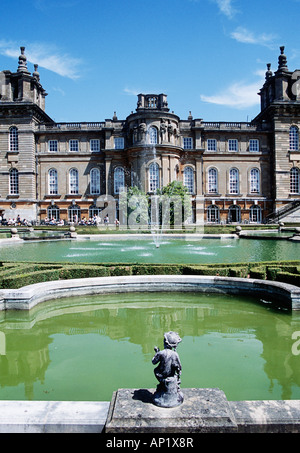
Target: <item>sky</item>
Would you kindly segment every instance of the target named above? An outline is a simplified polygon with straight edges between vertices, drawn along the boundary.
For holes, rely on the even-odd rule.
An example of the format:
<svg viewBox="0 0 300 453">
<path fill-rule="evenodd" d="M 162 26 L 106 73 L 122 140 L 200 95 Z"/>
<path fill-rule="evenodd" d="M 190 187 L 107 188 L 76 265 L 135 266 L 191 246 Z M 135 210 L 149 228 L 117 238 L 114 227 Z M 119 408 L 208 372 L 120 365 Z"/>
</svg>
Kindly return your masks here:
<svg viewBox="0 0 300 453">
<path fill-rule="evenodd" d="M 33 64 L 39 64 L 40 82 L 48 94 L 46 101 L 46 112 L 55 122 L 96 122 L 112 118 L 115 111 L 118 119 L 125 119 L 137 106 L 137 94 L 167 94 L 169 108 L 182 119 L 187 119 L 190 111 L 194 118 L 201 118 L 205 121 L 251 121 L 260 111 L 260 99 L 258 93 L 264 82 L 267 63 L 271 63 L 274 73 L 278 67 L 279 46 L 284 46 L 290 72 L 300 68 L 300 36 L 299 32 L 300 0 L 101 0 L 0 0 L 2 4 L 0 19 L 0 70 L 17 71 L 20 47 L 25 45 L 29 71 L 34 72 Z"/>
</svg>

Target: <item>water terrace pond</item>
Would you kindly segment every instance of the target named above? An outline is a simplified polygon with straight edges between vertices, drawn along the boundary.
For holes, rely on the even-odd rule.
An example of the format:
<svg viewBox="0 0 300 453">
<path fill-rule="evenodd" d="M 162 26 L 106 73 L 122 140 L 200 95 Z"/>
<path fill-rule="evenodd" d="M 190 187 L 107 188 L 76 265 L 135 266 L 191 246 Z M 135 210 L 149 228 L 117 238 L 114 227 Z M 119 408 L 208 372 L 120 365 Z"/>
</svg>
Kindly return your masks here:
<svg viewBox="0 0 300 453">
<path fill-rule="evenodd" d="M 270 305 L 246 297 L 207 295 L 192 293 L 135 293 L 119 295 L 106 295 L 65 299 L 54 303 L 48 302 L 36 307 L 29 312 L 9 312 L 0 314 L 0 400 L 79 400 L 110 401 L 114 390 L 121 388 L 155 388 L 157 383 L 153 373 L 154 367 L 151 362 L 155 346 L 162 348 L 163 333 L 170 330 L 176 330 L 183 339 L 178 348 L 183 367 L 182 388 L 205 387 L 217 387 L 223 390 L 229 400 L 286 399 L 300 399 L 300 356 L 292 353 L 292 333 L 299 328 L 300 314 L 275 309 Z"/>
<path fill-rule="evenodd" d="M 265 261 L 278 260 L 300 260 L 300 243 L 284 240 L 248 239 L 210 239 L 190 240 L 167 238 L 163 238 L 158 249 L 156 248 L 152 238 L 146 239 L 117 238 L 109 239 L 104 237 L 100 240 L 63 240 L 28 242 L 19 242 L 12 245 L 0 245 L 0 260 L 17 261 L 36 261 L 53 262 L 62 261 L 66 262 L 107 263 L 167 263 L 192 264 Z"/>
</svg>

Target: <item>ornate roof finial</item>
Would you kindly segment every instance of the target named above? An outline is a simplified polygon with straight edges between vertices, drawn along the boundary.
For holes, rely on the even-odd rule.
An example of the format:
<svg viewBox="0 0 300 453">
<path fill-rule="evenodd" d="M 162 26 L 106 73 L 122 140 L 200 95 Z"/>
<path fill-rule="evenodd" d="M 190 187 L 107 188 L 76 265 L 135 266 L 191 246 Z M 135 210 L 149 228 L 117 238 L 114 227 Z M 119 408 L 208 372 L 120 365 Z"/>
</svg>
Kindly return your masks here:
<svg viewBox="0 0 300 453">
<path fill-rule="evenodd" d="M 266 73 L 266 80 L 267 80 L 273 76 L 273 73 L 270 68 L 271 68 L 271 64 L 269 62 L 267 65 L 267 69 L 268 69 Z"/>
<path fill-rule="evenodd" d="M 280 47 L 281 55 L 279 56 L 278 63 L 278 69 L 279 71 L 288 72 L 287 62 L 287 58 L 284 52 L 285 47 L 283 46 Z"/>
<path fill-rule="evenodd" d="M 18 71 L 16 72 L 24 72 L 29 74 L 30 72 L 28 71 L 27 64 L 27 59 L 25 55 L 25 47 L 20 47 L 21 53 L 20 57 L 19 55 L 18 67 Z"/>
<path fill-rule="evenodd" d="M 118 120 L 117 116 L 115 111 L 114 110 L 113 120 L 116 121 Z"/>
<path fill-rule="evenodd" d="M 35 70 L 33 74 L 33 78 L 35 78 L 38 82 L 40 79 L 40 75 L 38 71 L 38 64 L 34 64 L 34 68 Z"/>
</svg>

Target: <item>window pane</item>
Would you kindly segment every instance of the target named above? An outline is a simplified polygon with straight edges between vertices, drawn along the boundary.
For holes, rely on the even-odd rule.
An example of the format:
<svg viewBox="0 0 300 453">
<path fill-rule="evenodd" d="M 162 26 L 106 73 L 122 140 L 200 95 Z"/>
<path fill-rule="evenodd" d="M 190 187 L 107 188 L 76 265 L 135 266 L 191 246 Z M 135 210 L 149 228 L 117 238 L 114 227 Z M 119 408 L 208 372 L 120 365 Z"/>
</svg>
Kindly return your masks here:
<svg viewBox="0 0 300 453">
<path fill-rule="evenodd" d="M 250 193 L 259 193 L 260 191 L 260 174 L 258 169 L 252 169 L 250 175 Z"/>
<path fill-rule="evenodd" d="M 71 171 L 70 169 L 70 177 L 69 182 L 70 188 L 70 194 L 78 194 L 78 172 L 76 169 L 72 169 Z"/>
<path fill-rule="evenodd" d="M 188 188 L 189 193 L 194 193 L 194 172 L 192 168 L 190 167 L 185 167 L 184 172 L 184 186 Z"/>
<path fill-rule="evenodd" d="M 255 139 L 250 139 L 249 144 L 249 151 L 252 152 L 259 152 L 259 140 Z"/>
<path fill-rule="evenodd" d="M 48 145 L 48 150 L 51 152 L 57 152 L 58 150 L 58 144 L 57 140 L 49 140 Z"/>
<path fill-rule="evenodd" d="M 184 149 L 192 149 L 193 147 L 193 139 L 190 137 L 184 137 L 183 140 Z"/>
<path fill-rule="evenodd" d="M 96 168 L 95 168 L 91 170 L 90 175 L 90 193 L 94 195 L 95 194 L 100 194 L 100 170 Z"/>
<path fill-rule="evenodd" d="M 290 193 L 297 194 L 299 194 L 300 192 L 300 171 L 298 168 L 294 167 L 293 167 L 290 172 Z"/>
<path fill-rule="evenodd" d="M 18 130 L 16 127 L 12 127 L 11 129 L 10 127 L 9 140 L 9 147 L 10 151 L 18 151 Z"/>
<path fill-rule="evenodd" d="M 114 171 L 114 190 L 115 194 L 118 194 L 124 190 L 125 182 L 125 176 L 124 169 L 120 167 L 117 167 Z"/>
<path fill-rule="evenodd" d="M 157 144 L 157 129 L 155 127 L 151 127 L 149 130 L 149 136 L 150 144 Z"/>
<path fill-rule="evenodd" d="M 293 151 L 298 151 L 299 149 L 299 132 L 297 127 L 296 126 L 292 126 L 290 129 L 289 138 L 290 136 L 290 150 Z"/>
<path fill-rule="evenodd" d="M 229 193 L 234 194 L 238 194 L 239 192 L 239 173 L 237 169 L 232 169 L 230 170 L 229 181 Z"/>
<path fill-rule="evenodd" d="M 114 140 L 115 149 L 124 149 L 124 138 L 122 137 L 115 137 Z"/>
<path fill-rule="evenodd" d="M 11 195 L 15 195 L 19 194 L 19 174 L 17 169 L 13 169 L 10 171 L 9 180 L 9 192 Z"/>
<path fill-rule="evenodd" d="M 214 139 L 208 139 L 207 142 L 207 150 L 210 151 L 216 151 L 217 149 L 217 141 Z"/>
<path fill-rule="evenodd" d="M 208 193 L 216 193 L 218 192 L 217 181 L 217 170 L 215 169 L 210 169 L 208 173 Z"/>
<path fill-rule="evenodd" d="M 50 171 L 49 169 L 49 193 L 50 195 L 54 195 L 58 194 L 58 183 L 57 172 L 55 169 L 51 169 Z"/>
<path fill-rule="evenodd" d="M 69 151 L 74 152 L 78 152 L 79 150 L 79 144 L 78 140 L 70 140 L 69 143 Z"/>
<path fill-rule="evenodd" d="M 93 152 L 99 152 L 100 150 L 100 140 L 96 139 L 92 139 L 91 141 L 90 139 L 90 151 Z"/>
<path fill-rule="evenodd" d="M 228 142 L 228 150 L 230 151 L 234 151 L 234 152 L 238 151 L 238 141 L 235 139 L 229 139 Z"/>
<path fill-rule="evenodd" d="M 149 168 L 149 188 L 150 192 L 155 192 L 159 187 L 159 169 L 158 164 L 151 164 Z"/>
</svg>

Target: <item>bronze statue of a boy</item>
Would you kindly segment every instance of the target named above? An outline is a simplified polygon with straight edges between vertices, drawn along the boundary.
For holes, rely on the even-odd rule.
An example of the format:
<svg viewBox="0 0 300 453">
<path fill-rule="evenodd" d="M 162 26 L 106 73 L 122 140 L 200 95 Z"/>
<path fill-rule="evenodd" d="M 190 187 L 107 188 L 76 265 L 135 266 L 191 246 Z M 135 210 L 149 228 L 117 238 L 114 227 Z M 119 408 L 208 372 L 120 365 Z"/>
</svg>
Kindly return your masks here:
<svg viewBox="0 0 300 453">
<path fill-rule="evenodd" d="M 153 365 L 160 363 L 154 370 L 154 373 L 159 383 L 155 392 L 153 401 L 157 406 L 164 407 L 174 407 L 183 403 L 183 396 L 180 390 L 180 384 L 181 382 L 180 377 L 182 368 L 179 356 L 176 350 L 178 344 L 182 341 L 178 333 L 170 331 L 170 332 L 164 334 L 164 348 L 161 352 L 160 348 L 154 347 L 155 355 L 152 360 Z"/>
</svg>

